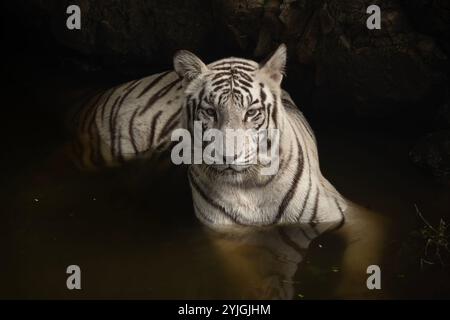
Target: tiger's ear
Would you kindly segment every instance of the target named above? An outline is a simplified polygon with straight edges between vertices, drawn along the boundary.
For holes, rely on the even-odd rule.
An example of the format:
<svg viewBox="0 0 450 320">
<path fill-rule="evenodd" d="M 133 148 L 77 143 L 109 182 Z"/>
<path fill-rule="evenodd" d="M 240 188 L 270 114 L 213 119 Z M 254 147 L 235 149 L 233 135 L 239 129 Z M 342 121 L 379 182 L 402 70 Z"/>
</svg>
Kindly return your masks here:
<svg viewBox="0 0 450 320">
<path fill-rule="evenodd" d="M 183 84 L 186 85 L 196 78 L 201 74 L 208 70 L 207 66 L 194 54 L 186 50 L 181 50 L 176 52 L 173 60 L 174 68 L 176 72 L 183 80 Z"/>
<path fill-rule="evenodd" d="M 277 84 L 281 84 L 281 82 L 285 73 L 286 62 L 287 58 L 287 49 L 285 44 L 281 44 L 268 60 L 260 66 L 260 71 L 267 75 L 271 79 Z"/>
</svg>

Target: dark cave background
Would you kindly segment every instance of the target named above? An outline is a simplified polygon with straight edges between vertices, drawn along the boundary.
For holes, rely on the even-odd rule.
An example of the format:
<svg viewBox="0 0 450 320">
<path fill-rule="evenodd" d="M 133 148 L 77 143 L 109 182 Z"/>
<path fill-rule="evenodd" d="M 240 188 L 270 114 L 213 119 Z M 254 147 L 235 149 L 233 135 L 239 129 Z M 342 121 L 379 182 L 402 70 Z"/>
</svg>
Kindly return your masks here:
<svg viewBox="0 0 450 320">
<path fill-rule="evenodd" d="M 28 125 L 40 132 L 45 131 L 50 135 L 58 134 L 61 126 L 41 125 L 35 115 L 44 116 L 48 123 L 57 123 L 67 103 L 55 109 L 48 102 L 49 92 L 54 92 L 55 98 L 70 103 L 71 96 L 59 97 L 58 82 L 43 81 L 53 74 L 63 74 L 70 79 L 106 79 L 113 84 L 171 68 L 173 53 L 179 49 L 187 49 L 196 53 L 206 62 L 232 55 L 262 60 L 282 42 L 288 44 L 289 56 L 287 74 L 284 85 L 310 119 L 318 119 L 332 126 L 347 126 L 380 130 L 390 130 L 415 137 L 417 143 L 411 146 L 409 159 L 425 172 L 436 177 L 438 182 L 448 184 L 450 180 L 450 117 L 449 98 L 450 2 L 443 0 L 263 0 L 167 0 L 163 1 L 87 0 L 58 1 L 54 0 L 20 0 L 12 2 L 3 2 L 3 51 L 6 56 L 3 61 L 6 101 L 6 108 L 12 117 L 22 117 L 21 125 Z M 67 30 L 66 25 L 66 7 L 75 3 L 81 7 L 81 30 Z M 381 9 L 381 30 L 367 30 L 366 25 L 366 7 L 376 3 Z M 13 108 L 16 99 L 28 99 L 29 109 Z M 5 121 L 3 127 L 8 133 L 19 132 L 13 121 Z M 33 144 L 33 137 L 23 137 L 23 143 Z"/>
</svg>

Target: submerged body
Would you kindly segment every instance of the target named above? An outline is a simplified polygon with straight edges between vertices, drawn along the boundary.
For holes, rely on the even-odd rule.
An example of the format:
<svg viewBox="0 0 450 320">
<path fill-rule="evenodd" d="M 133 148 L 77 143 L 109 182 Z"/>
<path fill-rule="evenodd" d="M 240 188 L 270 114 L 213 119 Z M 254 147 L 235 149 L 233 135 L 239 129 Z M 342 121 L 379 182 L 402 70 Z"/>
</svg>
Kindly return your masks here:
<svg viewBox="0 0 450 320">
<path fill-rule="evenodd" d="M 204 129 L 216 129 L 224 132 L 228 129 L 253 129 L 259 132 L 264 129 L 275 129 L 279 131 L 279 170 L 273 175 L 262 175 L 263 164 L 246 165 L 236 162 L 231 164 L 211 165 L 204 164 L 190 165 L 188 172 L 196 215 L 205 224 L 216 227 L 239 225 L 266 225 L 295 223 L 344 222 L 345 200 L 321 174 L 315 138 L 307 122 L 290 97 L 280 86 L 286 58 L 286 48 L 282 45 L 263 67 L 251 60 L 235 58 L 223 59 L 207 65 L 191 53 L 184 51 L 174 57 L 175 72 L 166 72 L 130 82 L 112 89 L 95 97 L 78 116 L 76 151 L 83 167 L 114 166 L 131 159 L 152 157 L 156 153 L 169 149 L 171 142 L 171 132 L 177 128 L 187 128 L 192 134 L 194 121 L 200 121 Z"/>
</svg>

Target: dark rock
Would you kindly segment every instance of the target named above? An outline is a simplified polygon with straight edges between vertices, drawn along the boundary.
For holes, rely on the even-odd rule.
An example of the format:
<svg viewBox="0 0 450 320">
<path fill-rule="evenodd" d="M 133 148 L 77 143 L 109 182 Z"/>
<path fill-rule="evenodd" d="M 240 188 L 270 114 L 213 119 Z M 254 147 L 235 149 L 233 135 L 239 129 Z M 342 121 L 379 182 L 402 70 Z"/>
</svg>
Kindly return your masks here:
<svg viewBox="0 0 450 320">
<path fill-rule="evenodd" d="M 236 0 L 232 1 L 226 0 L 212 0 L 214 16 L 218 19 L 214 21 L 219 25 L 221 40 L 230 42 L 230 46 L 238 49 L 248 55 L 252 54 L 257 45 L 259 37 L 259 32 L 262 24 L 264 12 L 264 1 L 254 0 Z"/>
<path fill-rule="evenodd" d="M 448 90 L 447 92 L 447 98 L 445 102 L 440 105 L 437 109 L 435 117 L 434 126 L 436 129 L 445 130 L 450 130 L 450 96 L 449 98 L 450 93 Z"/>
<path fill-rule="evenodd" d="M 431 36 L 436 40 L 447 55 L 450 53 L 450 2 L 446 0 L 411 0 L 403 2 L 403 7 L 413 23 L 417 31 Z"/>
<path fill-rule="evenodd" d="M 410 158 L 414 164 L 424 169 L 425 171 L 430 173 L 443 183 L 450 184 L 450 129 L 429 134 L 421 139 L 412 149 L 410 152 Z"/>
<path fill-rule="evenodd" d="M 49 19 L 43 27 L 50 28 L 49 32 L 62 44 L 74 50 L 87 56 L 101 57 L 102 63 L 113 65 L 130 64 L 149 64 L 168 63 L 176 50 L 183 48 L 203 52 L 213 38 L 214 28 L 213 19 L 209 2 L 198 0 L 133 1 L 111 0 L 101 0 L 97 1 L 81 0 L 73 1 L 65 0 L 59 1 L 50 0 L 46 1 L 18 1 L 14 6 L 20 5 L 23 9 L 22 14 L 29 17 L 30 23 L 35 22 L 38 17 Z M 79 5 L 81 10 L 81 30 L 70 30 L 66 28 L 66 8 L 73 3 Z"/>
<path fill-rule="evenodd" d="M 174 52 L 182 48 L 194 51 L 208 61 L 231 54 L 260 59 L 268 54 L 281 42 L 287 42 L 289 51 L 288 76 L 286 80 L 294 95 L 298 94 L 303 107 L 312 106 L 326 114 L 345 111 L 371 117 L 388 117 L 394 114 L 412 113 L 412 105 L 423 109 L 424 101 L 428 109 L 441 104 L 448 70 L 445 36 L 450 34 L 448 22 L 450 15 L 446 1 L 416 0 L 403 2 L 398 0 L 197 0 L 134 1 L 116 0 L 63 0 L 31 1 L 19 0 L 8 6 L 22 17 L 22 23 L 52 34 L 58 43 L 90 59 L 99 65 L 120 70 L 131 66 L 145 74 L 151 73 L 147 66 L 169 67 Z M 65 10 L 69 4 L 79 4 L 82 12 L 82 27 L 80 31 L 68 30 L 65 26 L 67 15 Z M 381 30 L 368 30 L 366 26 L 367 6 L 377 4 L 381 9 Z M 424 20 L 419 19 L 424 12 Z"/>
<path fill-rule="evenodd" d="M 360 0 L 356 1 L 328 0 L 324 4 L 317 18 L 321 17 L 321 28 L 315 49 L 311 52 L 316 66 L 316 96 L 333 95 L 339 98 L 330 101 L 342 101 L 341 105 L 353 109 L 357 114 L 378 117 L 387 116 L 404 111 L 408 112 L 411 105 L 424 102 L 446 80 L 442 68 L 447 58 L 430 37 L 415 32 L 397 1 L 382 0 L 370 2 L 381 6 L 381 30 L 369 30 L 366 25 L 368 1 Z M 331 108 L 335 108 L 335 104 L 331 104 Z"/>
<path fill-rule="evenodd" d="M 407 112 L 413 112 L 413 107 L 420 110 L 426 101 L 429 110 L 442 102 L 446 80 L 447 57 L 431 33 L 419 33 L 409 16 L 410 11 L 421 10 L 410 7 L 405 11 L 401 1 L 389 0 L 366 1 L 362 0 L 308 0 L 266 1 L 262 8 L 258 1 L 226 1 L 228 9 L 219 12 L 225 12 L 226 20 L 224 24 L 234 31 L 234 39 L 244 51 L 250 52 L 251 48 L 255 48 L 254 56 L 266 54 L 279 42 L 287 42 L 290 54 L 288 79 L 301 84 L 302 99 L 312 96 L 311 105 L 324 114 L 346 111 L 362 116 L 382 118 Z M 367 15 L 366 10 L 370 4 L 378 4 L 381 9 L 381 30 L 369 30 L 366 26 Z M 297 64 L 312 66 L 315 70 L 314 78 L 308 73 L 292 76 L 292 70 L 299 70 Z M 304 91 L 304 84 L 311 83 L 309 92 Z"/>
</svg>

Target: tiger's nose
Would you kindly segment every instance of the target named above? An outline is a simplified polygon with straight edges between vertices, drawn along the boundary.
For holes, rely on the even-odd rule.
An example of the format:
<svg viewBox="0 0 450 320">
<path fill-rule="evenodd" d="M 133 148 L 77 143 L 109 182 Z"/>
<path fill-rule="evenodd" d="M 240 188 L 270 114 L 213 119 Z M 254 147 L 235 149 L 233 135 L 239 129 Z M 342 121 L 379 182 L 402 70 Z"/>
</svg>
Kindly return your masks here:
<svg viewBox="0 0 450 320">
<path fill-rule="evenodd" d="M 236 154 L 234 155 L 224 155 L 223 158 L 224 164 L 230 164 L 234 163 L 237 159 L 237 155 Z"/>
</svg>

